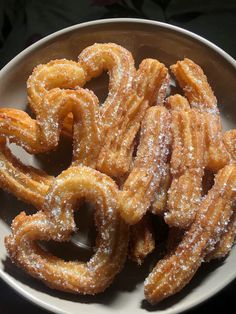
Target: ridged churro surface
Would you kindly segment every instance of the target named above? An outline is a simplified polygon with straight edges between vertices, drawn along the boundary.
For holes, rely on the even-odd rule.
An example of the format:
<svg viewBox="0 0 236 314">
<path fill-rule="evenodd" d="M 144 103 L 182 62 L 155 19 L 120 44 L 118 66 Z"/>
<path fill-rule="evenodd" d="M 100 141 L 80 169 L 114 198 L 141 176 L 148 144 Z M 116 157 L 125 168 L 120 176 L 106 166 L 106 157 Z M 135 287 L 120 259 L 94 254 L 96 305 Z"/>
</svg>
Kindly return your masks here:
<svg viewBox="0 0 236 314">
<path fill-rule="evenodd" d="M 0 187 L 24 201 L 33 205 L 37 212 L 33 215 L 18 212 L 12 223 L 11 233 L 5 240 L 6 249 L 11 260 L 30 275 L 40 280 L 53 289 L 82 294 L 94 294 L 102 292 L 110 285 L 125 263 L 127 256 L 139 266 L 155 256 L 160 256 L 144 283 L 145 298 L 153 305 L 179 291 L 187 285 L 203 262 L 225 258 L 230 252 L 235 240 L 236 160 L 236 130 L 222 131 L 221 119 L 215 95 L 202 68 L 190 59 L 179 60 L 169 68 L 184 94 L 171 95 L 169 69 L 157 59 L 145 58 L 136 69 L 132 54 L 125 48 L 113 43 L 97 43 L 79 52 L 78 61 L 62 59 L 35 66 L 27 82 L 28 101 L 34 117 L 22 110 L 11 108 L 0 108 Z M 74 215 L 84 201 L 94 205 L 94 228 L 97 232 L 93 256 L 86 262 L 59 258 L 42 247 L 40 241 L 55 241 L 59 243 L 71 241 L 74 234 L 78 232 Z M 14 143 L 33 155 L 50 152 L 58 147 L 61 135 L 72 138 L 73 150 L 69 167 L 56 177 L 22 163 L 12 154 L 10 143 Z M 84 85 L 104 72 L 108 72 L 109 80 L 108 92 L 103 103 L 99 102 L 97 96 Z M 156 254 L 151 254 L 156 249 Z"/>
</svg>

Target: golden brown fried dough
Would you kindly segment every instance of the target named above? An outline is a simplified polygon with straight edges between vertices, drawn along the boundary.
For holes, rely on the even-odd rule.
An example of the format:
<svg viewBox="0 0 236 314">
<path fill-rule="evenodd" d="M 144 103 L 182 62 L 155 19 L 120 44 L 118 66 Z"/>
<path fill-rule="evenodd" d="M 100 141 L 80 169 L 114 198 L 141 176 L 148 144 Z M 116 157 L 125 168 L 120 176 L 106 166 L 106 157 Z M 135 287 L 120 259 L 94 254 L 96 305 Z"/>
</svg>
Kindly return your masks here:
<svg viewBox="0 0 236 314">
<path fill-rule="evenodd" d="M 10 192 L 14 194 L 19 198 L 28 202 L 34 205 L 39 209 L 42 205 L 44 197 L 53 178 L 31 167 L 27 167 L 23 165 L 10 153 L 5 144 L 6 138 L 22 147 L 30 153 L 37 153 L 49 151 L 58 145 L 60 133 L 63 123 L 64 118 L 69 112 L 73 112 L 74 117 L 73 138 L 73 163 L 86 165 L 91 167 L 95 167 L 97 161 L 100 144 L 100 138 L 98 124 L 98 104 L 96 96 L 91 91 L 80 89 L 74 91 L 55 89 L 48 93 L 44 103 L 50 104 L 49 109 L 33 120 L 29 115 L 23 111 L 15 109 L 3 108 L 0 109 L 0 133 L 1 137 L 0 156 L 0 162 L 2 166 L 0 170 L 0 186 Z"/>
<path fill-rule="evenodd" d="M 170 130 L 170 115 L 167 109 L 161 106 L 155 106 L 148 109 L 142 124 L 140 142 L 137 152 L 137 156 L 135 160 L 133 168 L 124 184 L 120 199 L 121 206 L 120 213 L 123 219 L 130 224 L 134 224 L 138 222 L 147 211 L 153 200 L 155 191 L 156 191 L 159 185 L 169 153 L 169 148 L 171 139 Z"/>
<path fill-rule="evenodd" d="M 168 102 L 168 107 L 170 107 L 172 120 L 171 127 L 173 138 L 172 152 L 170 165 L 171 167 L 172 182 L 168 194 L 168 200 L 167 204 L 168 210 L 165 214 L 165 221 L 171 226 L 182 228 L 186 228 L 193 222 L 198 204 L 201 196 L 201 183 L 204 172 L 204 151 L 205 147 L 204 138 L 204 128 L 201 117 L 197 111 L 190 109 L 189 105 L 186 99 L 179 95 L 169 97 Z"/>
<path fill-rule="evenodd" d="M 110 125 L 107 129 L 104 144 L 101 150 L 97 167 L 97 169 L 113 177 L 119 177 L 123 176 L 129 172 L 133 154 L 135 137 L 139 130 L 146 111 L 150 106 L 161 100 L 164 96 L 164 90 L 166 90 L 167 82 L 169 79 L 168 69 L 161 63 L 153 59 L 144 59 L 141 63 L 135 76 L 132 88 L 129 94 L 126 95 L 126 98 L 117 110 L 111 112 L 112 108 L 110 106 L 110 114 L 115 122 Z"/>
<path fill-rule="evenodd" d="M 236 162 L 236 129 L 232 129 L 224 133 L 223 137 L 223 141 L 226 148 L 230 155 L 231 163 Z"/>
<path fill-rule="evenodd" d="M 92 164 L 92 158 L 96 161 L 98 152 L 100 148 L 100 142 L 98 124 L 98 101 L 96 96 L 91 92 L 87 90 L 79 88 L 75 91 L 65 90 L 58 89 L 50 90 L 44 100 L 45 104 L 49 108 L 43 112 L 34 119 L 30 118 L 28 114 L 21 110 L 4 108 L 0 109 L 0 127 L 1 137 L 5 136 L 11 141 L 21 146 L 30 153 L 39 153 L 48 151 L 55 148 L 58 144 L 60 134 L 64 119 L 72 111 L 74 118 L 74 129 L 73 158 L 76 163 L 82 163 L 88 166 Z"/>
<path fill-rule="evenodd" d="M 209 261 L 213 260 L 214 259 L 218 259 L 226 257 L 229 253 L 235 241 L 236 229 L 236 212 L 234 212 L 231 217 L 229 222 L 219 241 L 216 245 L 213 251 L 212 251 L 206 256 L 206 260 Z"/>
<path fill-rule="evenodd" d="M 170 167 L 168 163 L 167 163 L 163 170 L 163 173 L 160 182 L 159 186 L 155 192 L 154 196 L 154 200 L 151 206 L 151 212 L 154 214 L 159 215 L 163 215 L 166 209 L 168 197 L 168 191 L 170 187 L 172 180 L 171 174 L 170 171 Z"/>
<path fill-rule="evenodd" d="M 87 167 L 71 167 L 56 178 L 47 195 L 43 210 L 38 212 L 32 216 L 28 216 L 23 212 L 14 219 L 12 226 L 12 235 L 6 238 L 5 242 L 10 258 L 31 275 L 41 280 L 52 288 L 70 292 L 88 294 L 93 294 L 104 291 L 110 284 L 117 273 L 121 270 L 126 258 L 128 242 L 128 226 L 119 218 L 118 207 L 118 189 L 115 183 L 107 176 Z M 40 248 L 36 241 L 39 240 L 68 241 L 72 232 L 75 231 L 75 224 L 73 214 L 73 210 L 76 201 L 82 198 L 90 201 L 95 204 L 96 209 L 95 222 L 98 232 L 96 243 L 96 252 L 87 263 L 77 261 L 73 262 L 67 262 L 47 252 Z"/>
<path fill-rule="evenodd" d="M 27 272 L 53 288 L 74 293 L 95 294 L 104 291 L 110 284 L 125 262 L 128 246 L 130 258 L 140 265 L 155 246 L 154 234 L 148 210 L 163 217 L 170 227 L 166 245 L 167 255 L 159 261 L 145 282 L 145 296 L 150 303 L 156 303 L 182 289 L 191 279 L 203 261 L 225 257 L 234 243 L 235 231 L 236 167 L 236 130 L 231 130 L 223 134 L 216 98 L 201 68 L 187 58 L 170 67 L 187 98 L 179 95 L 171 96 L 166 100 L 170 79 L 167 68 L 156 59 L 144 59 L 136 71 L 131 53 L 119 45 L 108 43 L 89 46 L 80 53 L 78 63 L 64 59 L 51 61 L 35 68 L 27 83 L 29 105 L 35 115 L 35 120 L 22 110 L 6 108 L 0 109 L 0 186 L 36 207 L 40 211 L 29 217 L 23 212 L 13 220 L 12 233 L 5 241 L 10 258 Z M 86 263 L 75 261 L 67 262 L 49 253 L 38 244 L 38 240 L 63 242 L 69 241 L 76 230 L 74 215 L 76 201 L 91 201 L 95 206 L 95 224 L 98 232 L 94 256 Z M 56 148 L 61 134 L 74 138 L 72 166 L 56 178 L 23 164 L 13 156 L 6 144 L 13 142 L 32 154 L 46 152 Z M 91 79 L 99 75 L 106 70 L 109 76 L 109 91 L 104 103 L 100 104 L 93 92 L 82 88 Z M 215 182 L 212 188 L 211 177 L 215 175 Z M 112 178 L 119 182 L 118 187 Z"/>
<path fill-rule="evenodd" d="M 44 172 L 36 169 L 32 167 L 23 165 L 20 161 L 15 158 L 10 151 L 4 144 L 0 144 L 0 186 L 5 190 L 11 193 L 20 199 L 34 205 L 38 210 L 42 207 L 46 193 L 50 184 L 54 178 L 50 176 Z"/>
<path fill-rule="evenodd" d="M 154 231 L 151 222 L 150 216 L 147 213 L 137 224 L 130 227 L 130 242 L 129 255 L 130 259 L 137 263 L 138 265 L 142 264 L 146 256 L 148 255 L 154 250 L 155 246 Z"/>
<path fill-rule="evenodd" d="M 217 107 L 217 101 L 213 92 L 201 67 L 189 59 L 185 58 L 184 60 L 178 62 L 170 67 L 190 103 L 191 107 L 195 109 L 203 114 L 203 120 L 205 120 L 205 129 L 206 153 L 206 164 L 208 169 L 215 171 L 217 171 L 227 164 L 229 160 L 229 156 L 223 144 L 222 137 L 222 127 L 221 125 L 219 111 Z"/>
<path fill-rule="evenodd" d="M 174 252 L 158 262 L 151 273 L 145 281 L 145 295 L 148 301 L 153 304 L 158 302 L 180 291 L 191 279 L 204 260 L 206 253 L 214 249 L 215 245 L 223 234 L 226 226 L 233 212 L 233 205 L 236 195 L 236 165 L 229 165 L 220 170 L 216 177 L 214 186 L 209 192 L 207 196 L 200 205 L 194 222 L 186 233 Z"/>
</svg>

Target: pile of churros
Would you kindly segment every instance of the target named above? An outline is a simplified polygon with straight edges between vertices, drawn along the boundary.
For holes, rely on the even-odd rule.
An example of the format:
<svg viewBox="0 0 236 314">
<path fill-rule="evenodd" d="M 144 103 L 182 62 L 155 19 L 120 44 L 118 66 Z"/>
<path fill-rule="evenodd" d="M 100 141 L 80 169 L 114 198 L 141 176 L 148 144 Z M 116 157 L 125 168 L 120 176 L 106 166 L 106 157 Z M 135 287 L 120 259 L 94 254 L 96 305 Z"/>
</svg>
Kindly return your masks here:
<svg viewBox="0 0 236 314">
<path fill-rule="evenodd" d="M 90 45 L 79 54 L 78 62 L 65 59 L 55 60 L 36 66 L 27 82 L 28 101 L 35 118 L 20 109 L 0 108 L 0 186 L 20 199 L 35 206 L 36 214 L 28 215 L 24 212 L 19 213 L 12 222 L 11 233 L 4 241 L 10 259 L 29 274 L 42 281 L 51 288 L 74 293 L 96 294 L 104 291 L 122 269 L 127 257 L 140 265 L 155 248 L 155 234 L 160 233 L 152 225 L 153 215 L 158 215 L 169 230 L 165 243 L 165 255 L 156 264 L 144 282 L 144 293 L 147 300 L 154 304 L 180 291 L 192 278 L 203 262 L 225 257 L 230 251 L 235 239 L 236 159 L 236 130 L 223 132 L 216 98 L 200 66 L 188 59 L 180 60 L 169 68 L 155 59 L 144 59 L 136 70 L 132 54 L 121 46 L 111 43 Z M 97 232 L 94 253 L 88 262 L 66 261 L 43 249 L 38 240 L 66 242 L 78 231 L 74 218 L 74 212 L 84 200 L 94 205 L 94 224 Z M 71 137 L 73 144 L 73 153 L 71 166 L 55 178 L 42 171 L 23 164 L 14 156 L 9 147 L 9 143 L 15 143 L 31 154 L 45 153 L 57 148 L 61 136 Z M 83 86 L 104 71 L 109 73 L 109 90 L 106 100 L 101 104 L 94 93 Z M 185 95 L 170 95 L 170 72 Z"/>
</svg>

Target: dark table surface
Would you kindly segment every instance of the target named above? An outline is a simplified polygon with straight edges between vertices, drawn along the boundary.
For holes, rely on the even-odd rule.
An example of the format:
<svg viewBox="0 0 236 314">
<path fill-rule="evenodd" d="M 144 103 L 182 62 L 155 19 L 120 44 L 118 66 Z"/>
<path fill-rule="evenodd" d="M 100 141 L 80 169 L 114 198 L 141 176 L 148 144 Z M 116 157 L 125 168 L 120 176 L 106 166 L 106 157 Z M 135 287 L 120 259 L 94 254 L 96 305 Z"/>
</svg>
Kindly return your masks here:
<svg viewBox="0 0 236 314">
<path fill-rule="evenodd" d="M 215 0 L 208 1 L 202 0 L 133 0 L 69 0 L 65 1 L 59 0 L 53 0 L 49 1 L 45 0 L 34 1 L 26 0 L 18 0 L 4 1 L 0 0 L 0 68 L 5 64 L 24 48 L 50 33 L 71 25 L 86 21 L 103 18 L 122 17 L 136 17 L 156 20 L 174 24 L 195 32 L 210 40 L 218 45 L 235 58 L 236 56 L 236 43 L 234 33 L 236 26 L 236 1 L 232 0 L 219 1 Z M 47 312 L 25 300 L 4 283 L 1 279 L 0 282 L 0 314 L 10 314 L 25 313 L 44 314 Z M 234 299 L 236 288 L 236 279 L 221 292 L 196 308 L 189 311 L 189 313 L 234 313 L 236 308 Z"/>
</svg>

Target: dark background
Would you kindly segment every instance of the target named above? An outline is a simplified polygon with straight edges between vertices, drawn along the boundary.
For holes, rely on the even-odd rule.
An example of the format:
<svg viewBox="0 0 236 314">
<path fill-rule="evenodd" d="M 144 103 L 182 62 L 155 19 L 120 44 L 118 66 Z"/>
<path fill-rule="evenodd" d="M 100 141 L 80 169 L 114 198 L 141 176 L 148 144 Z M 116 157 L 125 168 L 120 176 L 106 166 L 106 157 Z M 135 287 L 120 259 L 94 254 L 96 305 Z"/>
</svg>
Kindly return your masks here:
<svg viewBox="0 0 236 314">
<path fill-rule="evenodd" d="M 0 0 L 0 69 L 16 55 L 25 48 L 43 37 L 60 29 L 82 22 L 98 19 L 121 17 L 130 17 L 150 19 L 170 23 L 185 28 L 198 34 L 208 39 L 219 46 L 236 59 L 236 42 L 235 38 L 236 24 L 236 0 L 230 0 L 146 0 L 68 0 L 64 1 L 60 0 L 40 0 L 36 1 L 24 0 Z M 5 314 L 30 313 L 41 314 L 47 313 L 26 301 L 0 280 L 0 314 Z M 235 313 L 236 309 L 234 299 L 236 288 L 236 280 L 217 295 L 195 309 L 188 312 L 193 314 L 202 313 Z"/>
</svg>

